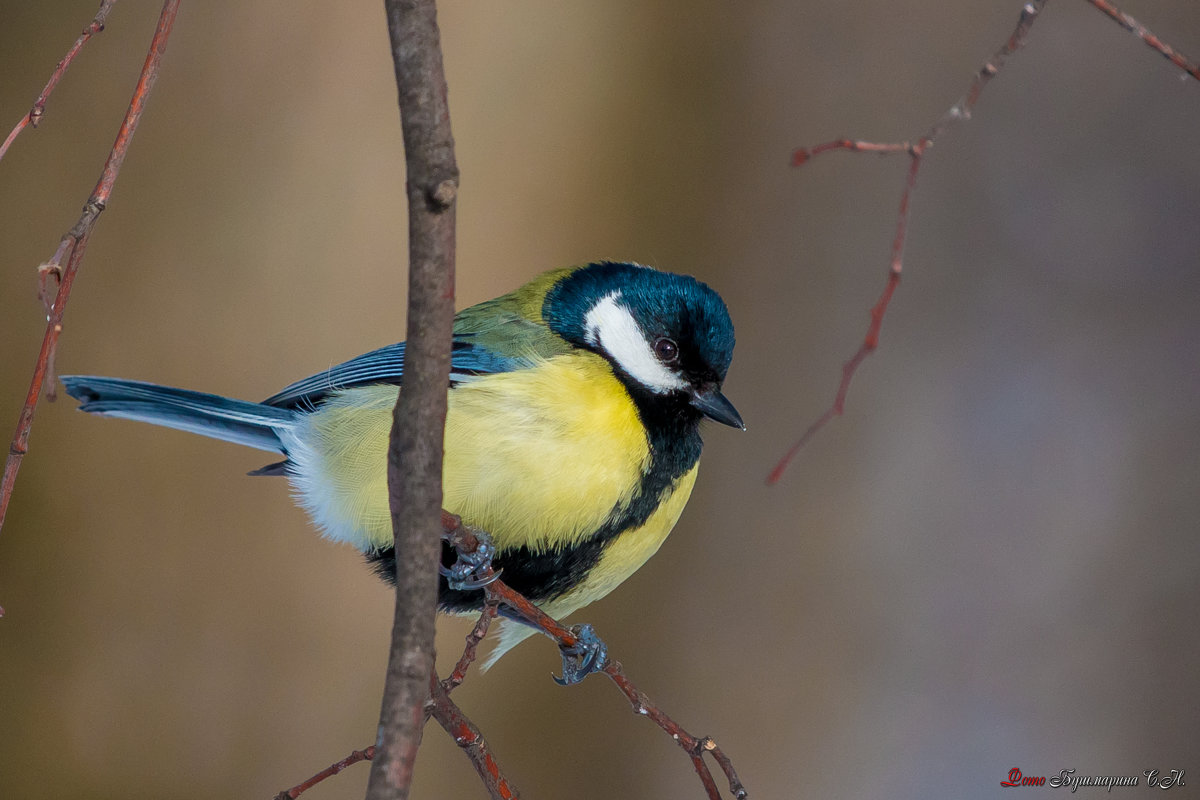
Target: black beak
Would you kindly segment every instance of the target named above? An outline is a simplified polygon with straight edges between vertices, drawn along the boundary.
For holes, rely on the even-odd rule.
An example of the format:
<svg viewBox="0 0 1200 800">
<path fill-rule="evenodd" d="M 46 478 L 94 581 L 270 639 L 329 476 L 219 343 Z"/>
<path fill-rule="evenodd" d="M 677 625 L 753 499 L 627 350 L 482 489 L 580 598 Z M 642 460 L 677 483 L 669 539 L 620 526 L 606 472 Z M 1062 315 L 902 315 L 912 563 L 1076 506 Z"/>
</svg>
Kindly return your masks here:
<svg viewBox="0 0 1200 800">
<path fill-rule="evenodd" d="M 734 406 L 716 387 L 694 392 L 690 403 L 705 416 L 717 422 L 733 427 L 745 430 L 745 426 L 740 415 Z"/>
</svg>

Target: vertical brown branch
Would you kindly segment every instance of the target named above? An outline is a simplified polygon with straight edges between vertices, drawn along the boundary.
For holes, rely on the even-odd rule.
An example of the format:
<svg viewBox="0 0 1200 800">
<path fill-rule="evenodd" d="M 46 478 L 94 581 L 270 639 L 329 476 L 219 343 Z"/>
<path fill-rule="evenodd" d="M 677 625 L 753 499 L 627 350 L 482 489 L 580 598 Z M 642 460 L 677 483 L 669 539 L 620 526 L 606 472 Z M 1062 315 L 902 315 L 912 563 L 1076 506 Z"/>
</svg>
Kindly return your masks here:
<svg viewBox="0 0 1200 800">
<path fill-rule="evenodd" d="M 163 5 L 156 30 L 127 112 L 95 188 L 77 222 L 64 237 L 53 258 L 38 270 L 43 281 L 48 274 L 57 275 L 59 280 L 54 302 L 47 308 L 47 324 L 28 393 L 19 417 L 0 484 L 0 528 L 2 528 L 21 461 L 27 451 L 34 413 L 51 365 L 63 323 L 63 317 L 77 271 L 96 221 L 105 208 L 131 141 L 157 77 L 160 65 L 177 12 L 180 0 L 166 0 Z"/>
<path fill-rule="evenodd" d="M 434 665 L 434 620 L 437 590 L 437 563 L 440 556 L 442 447 L 450 363 L 450 341 L 454 311 L 455 201 L 459 173 L 455 162 L 434 0 L 384 0 L 397 83 L 406 158 L 409 211 L 409 299 L 404 388 L 396 403 L 388 452 L 389 501 L 395 541 L 397 594 L 391 648 L 380 718 L 378 750 L 371 769 L 367 799 L 407 798 L 424 721 L 424 709 Z"/>
</svg>

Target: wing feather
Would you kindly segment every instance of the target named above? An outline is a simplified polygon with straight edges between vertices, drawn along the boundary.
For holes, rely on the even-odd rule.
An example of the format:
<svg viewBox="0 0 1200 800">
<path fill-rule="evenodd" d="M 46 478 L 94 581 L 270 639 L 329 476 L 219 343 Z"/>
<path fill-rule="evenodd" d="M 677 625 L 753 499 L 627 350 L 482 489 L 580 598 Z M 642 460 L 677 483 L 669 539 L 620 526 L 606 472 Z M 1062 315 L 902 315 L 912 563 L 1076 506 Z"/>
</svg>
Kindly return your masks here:
<svg viewBox="0 0 1200 800">
<path fill-rule="evenodd" d="M 512 371 L 529 367 L 538 360 L 551 357 L 569 349 L 567 343 L 548 329 L 543 323 L 526 319 L 493 301 L 464 310 L 456 318 L 452 347 L 451 384 L 470 380 L 478 376 Z M 403 342 L 379 348 L 292 384 L 262 403 L 271 406 L 296 409 L 310 409 L 329 394 L 352 387 L 375 384 L 402 384 L 405 346 Z"/>
</svg>

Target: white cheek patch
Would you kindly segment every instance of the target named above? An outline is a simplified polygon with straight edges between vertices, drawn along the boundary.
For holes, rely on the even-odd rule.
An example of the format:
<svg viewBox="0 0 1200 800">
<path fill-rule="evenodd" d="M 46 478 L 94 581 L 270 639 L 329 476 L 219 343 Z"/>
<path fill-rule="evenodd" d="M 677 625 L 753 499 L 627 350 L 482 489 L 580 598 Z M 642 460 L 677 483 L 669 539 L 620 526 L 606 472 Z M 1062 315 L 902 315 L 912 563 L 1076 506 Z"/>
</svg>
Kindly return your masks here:
<svg viewBox="0 0 1200 800">
<path fill-rule="evenodd" d="M 686 388 L 688 383 L 661 363 L 629 310 L 617 302 L 620 292 L 613 292 L 603 298 L 590 309 L 585 318 L 586 339 L 590 344 L 597 345 L 609 354 L 614 361 L 631 376 L 645 387 L 659 394 Z"/>
</svg>

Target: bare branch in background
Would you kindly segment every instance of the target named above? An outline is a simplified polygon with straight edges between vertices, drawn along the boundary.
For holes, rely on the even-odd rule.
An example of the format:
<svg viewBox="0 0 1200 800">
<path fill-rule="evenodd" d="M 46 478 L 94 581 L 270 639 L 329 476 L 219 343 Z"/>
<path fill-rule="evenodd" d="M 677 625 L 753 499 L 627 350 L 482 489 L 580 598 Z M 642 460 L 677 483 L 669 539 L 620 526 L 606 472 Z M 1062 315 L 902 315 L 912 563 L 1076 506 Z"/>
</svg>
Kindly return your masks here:
<svg viewBox="0 0 1200 800">
<path fill-rule="evenodd" d="M 47 325 L 28 393 L 21 411 L 0 484 L 0 530 L 2 528 L 20 464 L 28 449 L 28 442 L 38 399 L 47 380 L 53 385 L 53 361 L 59 336 L 63 327 L 63 317 L 72 286 L 96 221 L 105 208 L 156 79 L 178 8 L 180 0 L 165 0 L 155 32 L 128 109 L 98 181 L 78 221 L 64 236 L 53 257 L 39 268 L 40 293 L 47 306 Z M 49 280 L 57 281 L 53 302 L 49 302 Z M 53 76 L 39 101 L 52 90 L 58 79 Z M 86 38 L 82 36 L 67 57 L 71 59 Z M 59 78 L 69 61 L 65 58 L 56 71 Z M 107 14 L 109 3 L 101 6 L 101 14 Z M 53 400 L 52 388 L 46 393 Z M 83 32 L 88 36 L 92 26 Z"/>
<path fill-rule="evenodd" d="M 927 132 L 914 142 L 879 143 L 842 138 L 807 148 L 797 148 L 792 155 L 792 166 L 801 166 L 820 154 L 837 150 L 880 154 L 907 153 L 911 159 L 901 196 L 887 280 L 882 294 L 870 311 L 870 324 L 859 349 L 843 364 L 842 376 L 832 403 L 801 435 L 769 473 L 767 483 L 772 485 L 780 479 L 793 459 L 818 431 L 843 412 L 848 390 L 859 366 L 877 348 L 882 322 L 901 276 L 910 202 L 923 157 L 928 149 L 941 134 L 956 124 L 969 119 L 983 89 L 997 75 L 1009 56 L 1019 49 L 1048 0 L 1033 0 L 1022 8 L 1018 23 L 1010 37 L 977 72 L 963 97 L 942 116 Z M 1189 75 L 1200 80 L 1200 69 L 1129 16 L 1105 0 L 1086 0 L 1116 21 Z"/>
<path fill-rule="evenodd" d="M 56 67 L 47 83 L 27 114 L 23 116 L 0 146 L 0 159 L 2 159 L 19 134 L 27 127 L 37 127 L 45 111 L 46 102 L 67 70 L 86 42 L 94 35 L 104 30 L 106 19 L 116 0 L 102 0 L 99 10 L 89 25 L 85 27 L 70 49 Z"/>
<path fill-rule="evenodd" d="M 1187 59 L 1184 55 L 1160 39 L 1135 19 L 1105 0 L 1086 0 L 1093 6 L 1108 16 L 1128 31 L 1133 34 L 1176 66 L 1197 80 L 1200 80 L 1200 65 Z"/>
<path fill-rule="evenodd" d="M 288 790 L 281 791 L 273 800 L 296 800 L 301 794 L 324 780 L 337 774 L 356 763 L 366 760 L 373 760 L 377 748 L 373 745 L 360 750 L 355 750 L 350 755 L 326 768 L 305 781 Z"/>
</svg>

